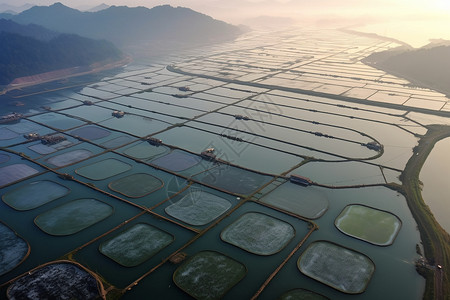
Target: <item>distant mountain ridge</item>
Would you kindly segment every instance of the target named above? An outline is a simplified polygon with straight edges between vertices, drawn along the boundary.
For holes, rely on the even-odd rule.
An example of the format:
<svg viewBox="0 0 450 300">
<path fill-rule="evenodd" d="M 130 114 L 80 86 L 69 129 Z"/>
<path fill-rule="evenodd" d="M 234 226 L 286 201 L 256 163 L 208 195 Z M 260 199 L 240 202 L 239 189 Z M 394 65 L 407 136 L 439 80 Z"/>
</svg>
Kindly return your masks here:
<svg viewBox="0 0 450 300">
<path fill-rule="evenodd" d="M 76 67 L 82 67 L 84 71 L 92 64 L 96 64 L 100 63 L 104 64 L 123 59 L 123 55 L 121 51 L 114 47 L 112 43 L 104 40 L 94 40 L 76 35 L 72 34 L 60 34 L 36 25 L 21 25 L 8 20 L 0 20 L 0 85 L 6 85 L 12 82 L 16 78 L 44 73 L 57 70 Z"/>
<path fill-rule="evenodd" d="M 7 14 L 0 14 L 0 85 L 7 85 L 17 78 L 43 73 L 53 72 L 58 70 L 79 67 L 88 68 L 93 63 L 112 62 L 116 66 L 120 60 L 125 62 L 123 53 L 115 47 L 113 43 L 123 48 L 134 47 L 145 54 L 152 53 L 149 47 L 166 52 L 180 47 L 223 41 L 235 38 L 242 32 L 240 28 L 212 18 L 187 8 L 179 7 L 175 8 L 168 5 L 158 6 L 151 9 L 140 7 L 131 8 L 123 6 L 113 6 L 108 8 L 104 5 L 94 8 L 95 12 L 84 12 L 67 7 L 60 3 L 56 3 L 50 6 L 34 6 L 27 10 L 15 15 Z"/>
<path fill-rule="evenodd" d="M 446 45 L 434 46 L 428 45 L 422 48 L 413 50 L 404 48 L 389 50 L 372 54 L 364 59 L 363 62 L 374 67 L 397 76 L 402 77 L 410 81 L 417 86 L 436 90 L 450 96 L 450 46 Z"/>
<path fill-rule="evenodd" d="M 87 11 L 92 12 L 96 12 L 106 9 L 110 7 L 111 6 L 104 3 L 103 3 L 99 5 L 98 5 L 87 10 Z"/>
<path fill-rule="evenodd" d="M 26 10 L 34 6 L 34 4 L 32 4 L 28 3 L 20 6 L 16 6 L 3 3 L 1 3 L 0 6 L 0 12 L 7 12 L 12 14 L 16 14 Z"/>
<path fill-rule="evenodd" d="M 241 33 L 238 27 L 214 19 L 208 16 L 183 7 L 172 7 L 168 5 L 158 6 L 151 9 L 140 7 L 113 6 L 96 12 L 83 12 L 67 7 L 60 3 L 56 3 L 50 6 L 35 6 L 17 15 L 10 17 L 13 21 L 22 24 L 37 24 L 52 30 L 68 33 L 72 33 L 96 39 L 106 39 L 121 47 L 130 44 L 166 41 L 176 41 L 182 43 L 204 43 L 228 40 L 236 37 Z"/>
<path fill-rule="evenodd" d="M 59 33 L 49 30 L 41 26 L 33 24 L 25 25 L 21 25 L 10 20 L 0 19 L 0 33 L 3 32 L 13 33 L 34 38 L 39 40 L 48 41 L 52 39 L 58 37 Z"/>
</svg>

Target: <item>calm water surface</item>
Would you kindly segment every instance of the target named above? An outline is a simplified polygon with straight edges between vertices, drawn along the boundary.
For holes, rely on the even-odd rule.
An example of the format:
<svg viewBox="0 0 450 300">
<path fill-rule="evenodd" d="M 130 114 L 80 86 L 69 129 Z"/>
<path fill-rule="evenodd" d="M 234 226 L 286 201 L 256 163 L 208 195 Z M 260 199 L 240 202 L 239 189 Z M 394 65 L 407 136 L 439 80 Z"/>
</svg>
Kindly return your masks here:
<svg viewBox="0 0 450 300">
<path fill-rule="evenodd" d="M 442 227 L 448 232 L 450 232 L 450 220 L 448 216 L 450 215 L 450 199 L 448 195 L 450 194 L 450 157 L 448 154 L 448 149 L 450 149 L 450 137 L 437 143 L 425 163 L 420 173 L 420 179 L 423 183 L 422 195 L 427 205 L 429 206 L 435 217 Z"/>
</svg>

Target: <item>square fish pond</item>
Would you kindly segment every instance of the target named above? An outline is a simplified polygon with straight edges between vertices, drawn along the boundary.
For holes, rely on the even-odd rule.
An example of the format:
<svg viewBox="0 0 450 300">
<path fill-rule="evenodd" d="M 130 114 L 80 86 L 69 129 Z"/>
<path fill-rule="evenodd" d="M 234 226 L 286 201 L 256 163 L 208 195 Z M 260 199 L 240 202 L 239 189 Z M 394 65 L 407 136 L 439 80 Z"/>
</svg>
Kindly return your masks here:
<svg viewBox="0 0 450 300">
<path fill-rule="evenodd" d="M 181 265 L 174 273 L 173 278 L 176 285 L 188 294 L 197 299 L 219 299 L 223 297 L 225 293 L 241 280 L 245 276 L 247 271 L 245 266 L 241 263 L 220 253 L 212 251 L 203 251 L 194 255 Z"/>
<path fill-rule="evenodd" d="M 232 205 L 230 201 L 218 196 L 204 191 L 200 189 L 192 189 L 185 196 L 178 201 L 165 208 L 165 212 L 169 215 L 190 225 L 199 226 L 205 225 L 211 222 L 227 211 Z"/>
<path fill-rule="evenodd" d="M 221 166 L 214 168 L 194 177 L 200 179 L 203 183 L 217 188 L 224 191 L 238 194 L 247 195 L 252 193 L 272 179 L 272 177 L 253 172 L 243 169 L 227 165 L 221 165 Z"/>
<path fill-rule="evenodd" d="M 36 217 L 35 224 L 43 231 L 51 235 L 61 236 L 74 234 L 86 228 L 91 226 L 112 215 L 113 211 L 113 207 L 103 202 L 93 199 L 79 199 L 67 203 L 50 210 Z"/>
<path fill-rule="evenodd" d="M 72 145 L 72 143 L 67 141 L 60 143 L 57 144 L 59 145 L 45 145 L 40 142 L 34 144 L 29 146 L 28 149 L 34 152 L 39 154 L 44 155 L 50 154 L 66 147 L 68 147 Z"/>
<path fill-rule="evenodd" d="M 295 230 L 290 224 L 265 214 L 253 212 L 250 212 L 243 215 L 237 220 L 222 231 L 220 236 L 222 240 L 252 253 L 259 255 L 272 255 L 282 250 L 292 239 L 295 235 Z"/>
<path fill-rule="evenodd" d="M 363 254 L 330 242 L 322 241 L 318 241 L 310 244 L 308 248 L 301 255 L 297 262 L 297 266 L 302 273 L 326 285 L 345 293 L 352 294 L 358 294 L 364 292 L 375 270 L 375 266 L 371 259 Z"/>
<path fill-rule="evenodd" d="M 15 281 L 7 290 L 8 299 L 96 299 L 100 298 L 100 291 L 103 287 L 99 281 L 82 267 L 68 262 L 60 262 L 47 265 L 33 271 Z"/>
<path fill-rule="evenodd" d="M 13 269 L 25 260 L 31 250 L 27 242 L 24 240 L 8 227 L 0 222 L 0 276 L 8 272 Z"/>
<path fill-rule="evenodd" d="M 20 163 L 18 164 L 13 164 L 6 166 L 0 168 L 0 187 L 4 186 L 9 184 L 23 179 L 28 177 L 39 173 L 40 172 L 36 169 L 30 166 L 25 164 Z"/>
<path fill-rule="evenodd" d="M 149 259 L 158 252 L 171 244 L 174 240 L 174 236 L 151 225 L 143 223 L 138 223 L 122 232 L 111 239 L 102 243 L 99 247 L 100 252 L 113 260 L 119 264 L 126 267 L 133 267 L 138 265 Z"/>
<path fill-rule="evenodd" d="M 94 180 L 103 180 L 125 172 L 131 170 L 132 166 L 129 164 L 113 158 L 109 158 L 104 160 L 96 162 L 92 164 L 84 166 L 75 170 L 77 174 L 89 179 Z"/>
<path fill-rule="evenodd" d="M 183 151 L 177 150 L 171 151 L 171 153 L 151 161 L 151 163 L 164 169 L 175 172 L 180 172 L 188 169 L 200 163 L 202 159 L 200 156 L 192 154 Z"/>
<path fill-rule="evenodd" d="M 107 137 L 111 134 L 111 132 L 105 129 L 96 126 L 90 125 L 82 127 L 81 127 L 74 130 L 70 132 L 71 135 L 78 136 L 84 139 L 89 140 L 96 140 Z"/>
<path fill-rule="evenodd" d="M 380 246 L 387 246 L 393 243 L 400 229 L 401 225 L 401 220 L 391 213 L 366 206 L 362 205 L 347 205 L 336 219 L 335 222 L 335 226 L 343 233 L 358 239 Z"/>
<path fill-rule="evenodd" d="M 203 235 L 194 243 L 182 250 L 187 256 L 186 263 L 192 257 L 196 256 L 198 253 L 214 251 L 226 256 L 243 264 L 248 272 L 246 276 L 235 286 L 220 296 L 226 299 L 250 299 L 271 273 L 278 267 L 294 248 L 297 245 L 303 240 L 309 231 L 308 223 L 292 216 L 289 216 L 280 212 L 264 206 L 255 202 L 246 202 L 228 217 L 223 220 Z M 263 256 L 252 253 L 221 240 L 220 235 L 222 231 L 247 213 L 256 213 L 272 216 L 279 220 L 283 220 L 294 227 L 296 234 L 280 252 L 269 256 Z M 166 263 L 145 278 L 141 280 L 137 286 L 130 285 L 131 289 L 124 295 L 124 299 L 139 299 L 143 298 L 151 292 L 158 298 L 177 299 L 187 299 L 182 292 L 183 287 L 176 285 L 182 289 L 176 289 L 166 283 L 171 281 L 178 265 L 172 261 Z M 204 286 L 202 293 L 209 293 L 214 294 L 213 287 Z M 192 277 L 190 285 L 195 286 L 195 274 L 191 273 L 188 277 Z M 296 270 L 295 259 L 293 262 L 294 270 Z M 198 295 L 196 299 L 202 299 Z M 233 202 L 232 198 L 229 199 Z"/>
<path fill-rule="evenodd" d="M 282 294 L 279 298 L 279 300 L 328 300 L 329 298 L 305 289 L 294 289 Z"/>
<path fill-rule="evenodd" d="M 69 151 L 59 154 L 58 154 L 47 159 L 45 161 L 56 167 L 61 167 L 81 161 L 86 159 L 94 155 L 95 154 L 91 151 L 86 149 L 77 149 Z"/>
<path fill-rule="evenodd" d="M 17 188 L 6 193 L 2 196 L 2 200 L 8 205 L 13 208 L 21 211 L 30 210 L 62 197 L 70 193 L 70 190 L 66 187 L 53 181 L 45 180 L 37 181 L 30 182 L 26 184 L 18 186 Z"/>
<path fill-rule="evenodd" d="M 124 148 L 121 149 L 122 153 L 137 159 L 144 160 L 149 160 L 162 155 L 169 152 L 170 148 L 165 146 L 159 145 L 151 145 L 150 143 L 146 142 L 138 142 L 140 143 L 135 143 L 128 147 Z"/>
<path fill-rule="evenodd" d="M 325 213 L 329 206 L 328 196 L 318 188 L 310 186 L 306 187 L 301 186 L 288 182 L 286 182 L 276 189 L 260 199 L 261 202 L 309 219 L 316 219 L 320 217 Z"/>
<path fill-rule="evenodd" d="M 83 121 L 60 114 L 52 112 L 48 113 L 45 113 L 30 117 L 29 119 L 45 125 L 50 127 L 62 130 L 66 130 L 85 124 Z"/>
<path fill-rule="evenodd" d="M 157 190 L 162 188 L 164 184 L 163 181 L 156 177 L 149 174 L 143 173 L 137 173 L 119 179 L 112 182 L 108 185 L 110 189 L 121 194 L 131 198 L 138 198 L 143 197 Z"/>
<path fill-rule="evenodd" d="M 10 156 L 6 154 L 0 153 L 0 164 L 1 164 L 8 161 L 10 158 Z"/>
<path fill-rule="evenodd" d="M 158 266 L 170 256 L 176 252 L 198 233 L 187 229 L 186 229 L 172 222 L 163 220 L 156 215 L 141 212 L 137 215 L 130 215 L 126 221 L 121 223 L 112 232 L 77 251 L 73 254 L 73 258 L 80 263 L 92 270 L 94 270 L 108 282 L 121 289 L 133 284 L 137 279 L 146 274 L 152 269 Z M 147 288 L 147 286 L 139 284 L 135 288 Z M 138 208 L 133 207 L 133 211 L 139 212 Z M 166 263 L 165 265 L 175 266 L 170 263 Z"/>
<path fill-rule="evenodd" d="M 120 147 L 126 144 L 130 143 L 136 139 L 132 137 L 127 135 L 120 135 L 116 137 L 108 140 L 100 144 L 102 146 L 108 149 L 110 149 Z"/>
<path fill-rule="evenodd" d="M 12 131 L 7 128 L 3 127 L 4 128 L 0 128 L 0 140 L 9 140 L 14 139 L 18 137 L 20 135 Z"/>
</svg>

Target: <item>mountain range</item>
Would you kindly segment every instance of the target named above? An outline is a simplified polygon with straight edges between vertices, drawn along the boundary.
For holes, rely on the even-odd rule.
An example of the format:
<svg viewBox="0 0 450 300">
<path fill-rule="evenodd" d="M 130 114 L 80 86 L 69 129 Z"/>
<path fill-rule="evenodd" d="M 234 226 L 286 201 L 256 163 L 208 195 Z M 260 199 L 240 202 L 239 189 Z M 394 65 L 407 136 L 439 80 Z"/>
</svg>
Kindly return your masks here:
<svg viewBox="0 0 450 300">
<path fill-rule="evenodd" d="M 123 59 L 123 54 L 110 42 L 103 40 L 95 40 L 72 34 L 62 34 L 49 30 L 37 25 L 21 25 L 9 20 L 0 20 L 0 85 L 7 85 L 17 78 L 63 69 L 76 67 L 81 68 L 85 71 L 93 64 L 104 64 Z"/>
<path fill-rule="evenodd" d="M 186 8 L 165 5 L 152 8 L 138 7 L 133 8 L 102 5 L 94 8 L 93 11 L 81 11 L 67 7 L 60 3 L 56 3 L 50 6 L 34 6 L 18 14 L 0 14 L 0 85 L 7 85 L 17 78 L 63 69 L 78 67 L 87 67 L 94 63 L 102 63 L 121 60 L 125 56 L 119 49 L 141 48 L 148 52 L 151 46 L 158 45 L 167 52 L 181 45 L 195 45 L 232 39 L 238 36 L 241 32 L 239 28 Z"/>
<path fill-rule="evenodd" d="M 28 9 L 34 6 L 34 4 L 31 4 L 29 3 L 18 6 L 11 5 L 3 3 L 1 3 L 0 6 L 0 12 L 14 14 L 12 15 L 19 13 Z"/>
<path fill-rule="evenodd" d="M 183 7 L 172 7 L 168 5 L 158 6 L 151 9 L 144 7 L 137 7 L 131 8 L 124 6 L 113 6 L 94 12 L 84 12 L 67 7 L 60 3 L 56 3 L 50 6 L 35 6 L 19 14 L 6 17 L 17 23 L 25 25 L 30 24 L 40 25 L 54 31 L 76 34 L 95 39 L 105 39 L 110 41 L 121 48 L 131 44 L 144 44 L 154 42 L 175 41 L 186 44 L 193 44 L 215 42 L 233 39 L 241 33 L 238 27 L 214 19 L 208 16 Z"/>
<path fill-rule="evenodd" d="M 48 41 L 58 36 L 60 33 L 50 30 L 38 25 L 33 24 L 23 25 L 14 22 L 10 20 L 4 19 L 0 19 L 0 33 L 5 32 L 17 34 L 24 36 L 31 37 L 40 40 L 44 41 Z"/>
</svg>

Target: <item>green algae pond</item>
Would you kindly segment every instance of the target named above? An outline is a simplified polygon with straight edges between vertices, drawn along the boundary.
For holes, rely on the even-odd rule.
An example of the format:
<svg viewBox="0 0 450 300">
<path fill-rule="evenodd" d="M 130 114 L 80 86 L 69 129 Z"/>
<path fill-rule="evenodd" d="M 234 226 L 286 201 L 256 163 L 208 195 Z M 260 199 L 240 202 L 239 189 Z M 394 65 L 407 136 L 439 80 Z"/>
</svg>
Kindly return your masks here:
<svg viewBox="0 0 450 300">
<path fill-rule="evenodd" d="M 335 224 L 338 229 L 348 235 L 372 243 L 376 245 L 385 246 L 392 244 L 401 227 L 401 222 L 397 217 L 390 213 L 378 210 L 368 207 L 360 205 L 348 205 L 336 219 Z"/>
<path fill-rule="evenodd" d="M 421 123 L 425 115 L 411 114 L 412 107 L 396 104 L 397 98 L 387 96 L 384 100 L 392 102 L 390 107 L 381 107 L 379 98 L 361 103 L 337 99 L 336 93 L 345 92 L 366 99 L 381 89 L 392 88 L 415 96 L 418 92 L 399 83 L 377 83 L 385 74 L 373 73 L 373 69 L 355 62 L 355 52 L 360 56 L 370 55 L 374 45 L 384 48 L 395 47 L 396 43 L 334 31 L 296 30 L 290 32 L 264 35 L 217 46 L 216 59 L 204 59 L 202 52 L 189 52 L 154 61 L 136 62 L 117 72 L 106 73 L 93 84 L 53 91 L 52 83 L 0 96 L 1 106 L 18 96 L 26 105 L 19 108 L 24 117 L 16 122 L 0 124 L 0 190 L 1 248 L 0 281 L 0 297 L 21 298 L 32 284 L 47 298 L 57 293 L 82 298 L 144 299 L 150 297 L 172 299 L 298 299 L 422 299 L 425 281 L 415 270 L 415 262 L 420 256 L 416 251 L 421 248 L 420 234 L 403 195 L 388 187 L 390 183 L 400 183 L 399 176 L 425 128 Z M 324 53 L 308 66 L 293 65 L 290 47 Z M 23 136 L 30 133 L 64 135 L 65 142 L 49 145 Z M 314 184 L 302 187 L 288 181 L 290 173 L 310 177 Z M 279 43 L 278 58 L 258 54 L 275 53 L 272 47 L 265 48 L 267 41 Z M 360 79 L 344 78 L 342 62 Z M 371 149 L 367 143 L 378 141 L 383 148 Z M 333 51 L 349 47 L 356 49 L 338 55 Z M 242 58 L 249 60 L 238 70 L 233 70 Z M 116 110 L 125 112 L 122 118 L 112 117 Z M 330 94 L 311 94 L 308 88 Z M 294 72 L 286 71 L 284 65 L 292 64 Z M 67 271 L 78 275 L 67 280 Z M 173 93 L 190 96 L 185 98 L 173 97 Z M 329 40 L 328 46 L 320 43 L 323 37 Z M 313 49 L 305 39 L 317 42 Z M 317 71 L 316 78 L 303 73 Z M 238 83 L 230 83 L 230 78 L 240 78 Z M 201 155 L 208 149 L 211 157 Z M 302 87 L 304 92 L 289 87 Z M 51 284 L 41 278 L 52 279 Z"/>
</svg>

